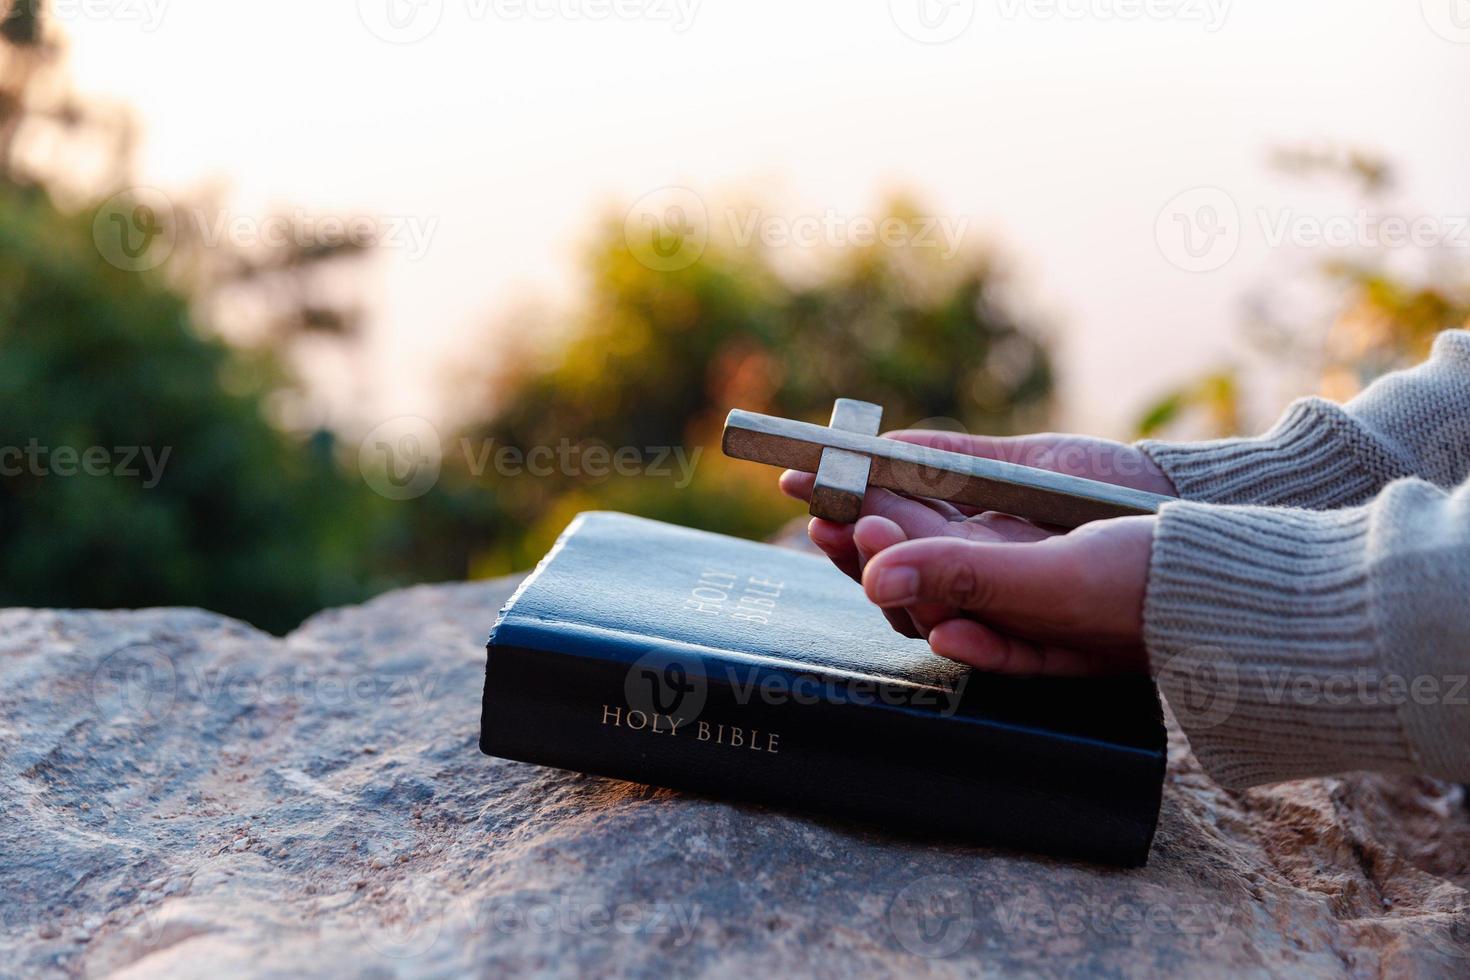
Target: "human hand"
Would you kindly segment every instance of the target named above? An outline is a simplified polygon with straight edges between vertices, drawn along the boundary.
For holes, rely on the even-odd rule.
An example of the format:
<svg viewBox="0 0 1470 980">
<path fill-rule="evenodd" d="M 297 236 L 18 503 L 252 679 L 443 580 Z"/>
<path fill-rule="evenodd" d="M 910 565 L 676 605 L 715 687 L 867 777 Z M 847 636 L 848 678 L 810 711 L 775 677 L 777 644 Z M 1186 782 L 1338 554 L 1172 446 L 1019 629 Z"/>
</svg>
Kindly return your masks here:
<svg viewBox="0 0 1470 980">
<path fill-rule="evenodd" d="M 865 498 L 862 519 L 854 526 L 813 519 L 809 527 L 809 537 L 839 568 L 857 580 L 864 581 L 864 569 L 875 554 L 899 544 L 924 538 L 947 538 L 970 543 L 1013 544 L 1041 542 L 1059 533 L 1013 517 L 937 501 L 908 498 L 880 489 L 871 489 Z M 1168 495 L 1176 492 L 1171 482 L 1147 456 L 1129 445 L 1081 436 L 1046 434 L 1007 438 L 912 430 L 887 434 L 889 438 L 1038 467 Z M 966 619 L 966 611 L 942 602 L 928 601 L 906 607 L 889 605 L 883 609 L 890 622 L 904 635 L 930 637 L 934 628 L 954 618 Z M 800 499 L 810 499 L 813 475 L 788 470 L 781 478 L 782 491 Z M 946 645 L 955 635 L 968 635 L 966 626 L 946 627 L 936 651 L 948 655 Z M 1060 662 L 1054 653 L 1041 666 L 1049 670 Z M 1123 670 L 1130 666 L 1127 655 L 1113 658 Z M 1143 549 L 1142 575 L 1147 575 L 1147 548 Z M 1089 668 L 1106 666 L 1089 660 Z"/>
<path fill-rule="evenodd" d="M 867 555 L 860 580 L 868 597 L 888 613 L 907 610 L 936 653 L 980 669 L 1017 674 L 1083 675 L 1147 670 L 1148 661 L 1142 640 L 1142 611 L 1156 518 L 1149 516 L 1120 518 L 1090 523 L 1068 533 L 1030 540 L 980 534 L 907 539 L 888 518 L 874 516 L 861 518 L 854 535 Z M 881 536 L 893 543 L 874 548 Z"/>
</svg>

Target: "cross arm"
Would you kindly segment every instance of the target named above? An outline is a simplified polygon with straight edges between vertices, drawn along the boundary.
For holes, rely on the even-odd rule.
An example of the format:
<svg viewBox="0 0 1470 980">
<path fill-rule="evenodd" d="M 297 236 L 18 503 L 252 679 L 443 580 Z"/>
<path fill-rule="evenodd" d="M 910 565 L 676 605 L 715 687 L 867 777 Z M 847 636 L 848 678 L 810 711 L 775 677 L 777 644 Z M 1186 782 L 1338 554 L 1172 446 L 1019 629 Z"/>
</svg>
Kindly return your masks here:
<svg viewBox="0 0 1470 980">
<path fill-rule="evenodd" d="M 829 447 L 866 456 L 872 461 L 867 485 L 1011 514 L 1043 523 L 1069 527 L 1113 517 L 1155 513 L 1170 497 L 1041 469 L 735 409 L 728 414 L 722 442 L 724 452 L 732 457 L 813 473 L 820 467 L 823 451 Z"/>
</svg>

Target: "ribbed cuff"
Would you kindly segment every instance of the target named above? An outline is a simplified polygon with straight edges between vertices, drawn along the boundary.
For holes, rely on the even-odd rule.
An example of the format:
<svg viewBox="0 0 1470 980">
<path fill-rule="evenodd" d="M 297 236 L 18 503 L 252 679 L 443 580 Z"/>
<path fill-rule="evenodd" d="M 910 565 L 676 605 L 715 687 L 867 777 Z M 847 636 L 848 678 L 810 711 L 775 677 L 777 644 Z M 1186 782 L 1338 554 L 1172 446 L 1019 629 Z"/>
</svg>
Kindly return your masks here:
<svg viewBox="0 0 1470 980">
<path fill-rule="evenodd" d="M 1145 640 L 1159 684 L 1201 764 L 1221 785 L 1234 788 L 1358 769 L 1412 771 L 1416 767 L 1391 697 L 1385 697 L 1368 578 L 1369 511 L 1365 508 L 1329 512 L 1203 505 L 1179 501 L 1162 507 L 1156 529 L 1144 610 Z"/>
<path fill-rule="evenodd" d="M 1295 402 L 1271 431 L 1259 437 L 1180 443 L 1146 440 L 1137 444 L 1170 478 L 1182 498 L 1216 503 L 1298 507 L 1319 510 L 1351 506 L 1368 501 L 1389 480 L 1411 474 L 1411 469 L 1381 445 L 1337 403 L 1311 397 Z"/>
</svg>

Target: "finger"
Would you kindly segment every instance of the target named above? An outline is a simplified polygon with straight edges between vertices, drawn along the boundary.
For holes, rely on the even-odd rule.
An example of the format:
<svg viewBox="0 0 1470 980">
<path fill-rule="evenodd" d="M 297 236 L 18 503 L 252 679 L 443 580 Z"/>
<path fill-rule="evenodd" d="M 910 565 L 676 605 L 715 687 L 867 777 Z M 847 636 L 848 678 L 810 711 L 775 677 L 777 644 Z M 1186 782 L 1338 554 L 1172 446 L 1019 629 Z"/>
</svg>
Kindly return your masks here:
<svg viewBox="0 0 1470 980">
<path fill-rule="evenodd" d="M 955 519 L 961 516 L 956 512 L 951 515 L 936 508 L 931 502 L 904 496 L 885 489 L 870 489 L 865 497 L 862 513 L 863 517 L 882 517 L 896 525 L 908 539 L 927 537 L 953 532 L 960 522 Z"/>
<path fill-rule="evenodd" d="M 1034 542 L 1057 536 L 1060 532 L 1048 529 L 1021 518 L 989 510 L 964 522 L 965 531 L 960 536 L 979 541 Z"/>
<path fill-rule="evenodd" d="M 1053 438 L 1046 435 L 1033 435 L 1009 437 L 978 435 L 937 430 L 907 429 L 883 433 L 883 438 L 969 455 L 1025 464 L 1026 457 L 1038 455 L 1043 442 L 1049 443 Z"/>
<path fill-rule="evenodd" d="M 1108 672 L 1107 665 L 1100 656 L 1089 656 L 1073 649 L 1030 641 L 998 632 L 972 619 L 954 618 L 937 625 L 930 631 L 928 638 L 931 648 L 937 654 L 982 670 L 1018 675 L 1084 676 Z"/>
<path fill-rule="evenodd" d="M 911 606 L 920 603 L 941 603 L 991 618 L 1066 624 L 1083 607 L 1099 598 L 1085 594 L 1092 584 L 1086 580 L 1075 548 L 1068 547 L 1068 538 L 1064 536 L 1037 543 L 1006 543 L 970 541 L 944 537 L 913 540 L 888 548 L 870 561 L 861 578 L 869 598 L 882 607 Z"/>
<path fill-rule="evenodd" d="M 901 527 L 885 517 L 868 516 L 860 519 L 853 529 L 853 542 L 858 553 L 860 567 L 865 566 L 872 556 L 889 547 L 903 542 L 906 538 Z M 882 610 L 889 621 L 899 632 L 911 637 L 922 637 L 928 635 L 925 625 L 912 615 L 910 610 L 894 608 Z"/>
<path fill-rule="evenodd" d="M 860 563 L 865 566 L 873 556 L 888 548 L 904 542 L 906 538 L 901 527 L 888 518 L 875 516 L 861 518 L 854 530 L 854 541 L 862 558 Z M 952 607 L 938 604 L 923 604 L 901 609 L 885 609 L 885 613 L 901 613 L 906 616 L 919 637 L 927 637 L 932 626 L 958 614 Z"/>
<path fill-rule="evenodd" d="M 926 536 L 939 533 L 945 524 L 965 516 L 949 505 L 908 498 L 880 488 L 870 488 L 865 496 L 862 515 L 886 516 L 901 525 L 908 537 Z M 787 469 L 780 476 L 778 486 L 784 494 L 809 503 L 815 479 L 813 474 Z"/>
<path fill-rule="evenodd" d="M 902 543 L 909 539 L 902 527 L 891 519 L 883 516 L 870 515 L 861 517 L 853 529 L 853 541 L 865 565 L 868 559 L 889 547 Z"/>
<path fill-rule="evenodd" d="M 814 474 L 793 470 L 784 470 L 778 480 L 778 485 L 781 491 L 790 497 L 809 502 L 815 478 Z"/>
<path fill-rule="evenodd" d="M 861 580 L 861 566 L 858 553 L 853 541 L 853 526 L 828 521 L 821 518 L 812 518 L 808 526 L 808 538 L 844 573 L 856 580 Z"/>
<path fill-rule="evenodd" d="M 908 607 L 906 611 L 916 629 L 919 636 L 927 639 L 935 626 L 946 621 L 966 614 L 950 606 L 932 603 L 923 603 Z"/>
<path fill-rule="evenodd" d="M 907 610 L 900 608 L 895 609 L 884 609 L 880 610 L 893 628 L 900 634 L 910 638 L 924 638 Z"/>
</svg>

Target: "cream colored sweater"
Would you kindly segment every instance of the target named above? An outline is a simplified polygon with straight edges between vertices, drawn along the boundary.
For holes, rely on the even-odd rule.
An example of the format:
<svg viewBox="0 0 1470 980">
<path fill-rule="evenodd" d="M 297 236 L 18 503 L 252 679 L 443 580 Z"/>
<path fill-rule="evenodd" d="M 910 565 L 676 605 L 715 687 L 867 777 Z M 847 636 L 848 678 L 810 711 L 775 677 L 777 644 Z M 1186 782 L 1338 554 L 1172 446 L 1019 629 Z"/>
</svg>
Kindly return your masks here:
<svg viewBox="0 0 1470 980">
<path fill-rule="evenodd" d="M 1360 769 L 1414 772 L 1470 783 L 1470 448 L 1470 332 L 1450 331 L 1438 337 L 1429 362 L 1382 378 L 1345 406 L 1313 397 L 1295 402 L 1272 430 L 1263 436 L 1188 444 L 1146 441 L 1139 445 L 1171 477 L 1183 500 L 1163 506 L 1156 530 L 1144 610 L 1145 640 L 1161 687 L 1201 763 L 1221 784 L 1232 787 Z"/>
</svg>

